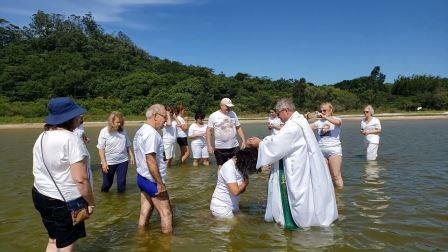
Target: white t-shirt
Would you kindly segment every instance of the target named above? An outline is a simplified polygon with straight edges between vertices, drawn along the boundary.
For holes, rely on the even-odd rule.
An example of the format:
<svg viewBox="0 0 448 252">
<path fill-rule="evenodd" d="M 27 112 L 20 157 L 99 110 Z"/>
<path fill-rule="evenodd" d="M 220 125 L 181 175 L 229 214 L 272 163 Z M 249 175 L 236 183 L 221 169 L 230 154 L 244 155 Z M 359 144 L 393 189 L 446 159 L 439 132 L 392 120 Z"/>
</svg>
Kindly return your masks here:
<svg viewBox="0 0 448 252">
<path fill-rule="evenodd" d="M 219 171 L 218 174 L 217 184 L 214 191 L 211 202 L 211 208 L 215 207 L 218 208 L 230 208 L 234 212 L 239 211 L 239 206 L 240 196 L 233 196 L 228 187 L 227 183 L 236 183 L 240 186 L 243 181 L 243 178 L 241 173 L 237 170 L 234 159 L 230 159 L 226 162 L 225 162 Z"/>
<path fill-rule="evenodd" d="M 130 140 L 129 140 L 127 131 L 125 129 L 121 132 L 116 131 L 111 133 L 108 129 L 108 127 L 104 127 L 100 132 L 98 140 L 97 148 L 105 150 L 105 155 L 107 164 L 110 165 L 120 164 L 129 160 L 127 151 L 131 144 Z"/>
<path fill-rule="evenodd" d="M 274 126 L 278 126 L 277 127 L 284 125 L 284 124 L 279 117 L 275 117 L 275 118 L 268 117 L 268 123 Z M 273 128 L 270 130 L 272 135 L 276 135 L 277 134 L 279 130 L 274 128 Z"/>
<path fill-rule="evenodd" d="M 163 141 L 163 143 L 174 143 L 176 142 L 177 134 L 177 123 L 174 119 L 171 121 L 171 125 L 168 125 L 166 122 L 162 129 Z"/>
<path fill-rule="evenodd" d="M 239 144 L 237 137 L 236 127 L 241 126 L 237 116 L 234 111 L 230 111 L 227 115 L 218 110 L 210 115 L 208 119 L 208 123 L 207 127 L 215 129 L 214 130 L 215 144 L 215 148 L 220 149 L 228 149 L 233 148 L 238 146 Z"/>
<path fill-rule="evenodd" d="M 137 173 L 151 181 L 156 182 L 152 176 L 149 170 L 146 160 L 146 154 L 155 153 L 156 155 L 156 161 L 158 169 L 164 184 L 166 180 L 166 163 L 163 157 L 163 146 L 162 139 L 159 133 L 151 126 L 145 123 L 141 127 L 135 134 L 133 143 L 136 163 L 137 169 Z"/>
<path fill-rule="evenodd" d="M 186 125 L 186 121 L 180 116 L 177 116 L 177 120 L 178 120 L 180 124 L 178 126 L 177 132 L 177 136 L 178 138 L 182 138 L 187 137 L 187 135 L 185 131 L 181 128 L 182 125 Z"/>
<path fill-rule="evenodd" d="M 200 134 L 204 135 L 202 136 L 204 137 L 198 137 L 194 138 L 191 142 L 191 145 L 203 146 L 206 145 L 206 141 L 205 136 L 207 127 L 208 126 L 204 124 L 202 125 L 198 125 L 197 123 L 193 123 L 189 128 L 188 135 L 189 136 Z"/>
<path fill-rule="evenodd" d="M 34 186 L 39 193 L 54 199 L 64 200 L 58 191 L 58 186 L 66 201 L 73 200 L 82 196 L 81 195 L 70 173 L 70 165 L 87 158 L 87 163 L 90 163 L 90 155 L 85 145 L 79 137 L 75 133 L 65 130 L 53 130 L 43 132 L 36 141 L 33 150 L 33 164 Z M 47 167 L 56 183 L 56 186 L 45 167 Z M 91 176 L 90 169 L 86 169 L 90 180 Z M 44 152 L 42 153 L 41 144 L 42 136 L 43 138 L 42 145 Z M 45 165 L 41 158 L 43 153 Z"/>
<path fill-rule="evenodd" d="M 381 129 L 381 124 L 379 119 L 375 117 L 372 117 L 370 121 L 367 123 L 366 123 L 364 118 L 361 122 L 361 129 L 364 130 L 368 130 Z M 379 144 L 380 136 L 376 134 L 369 134 L 365 136 L 365 138 L 367 142 L 375 144 Z"/>
<path fill-rule="evenodd" d="M 317 120 L 314 124 L 316 125 L 317 129 L 317 136 L 318 142 L 320 147 L 332 147 L 336 146 L 341 145 L 340 136 L 341 132 L 341 128 L 322 118 L 323 119 Z M 325 133 L 323 133 L 322 129 L 327 126 L 329 126 L 329 130 Z M 337 119 L 341 121 L 342 120 L 338 117 L 332 117 L 336 119 Z"/>
</svg>

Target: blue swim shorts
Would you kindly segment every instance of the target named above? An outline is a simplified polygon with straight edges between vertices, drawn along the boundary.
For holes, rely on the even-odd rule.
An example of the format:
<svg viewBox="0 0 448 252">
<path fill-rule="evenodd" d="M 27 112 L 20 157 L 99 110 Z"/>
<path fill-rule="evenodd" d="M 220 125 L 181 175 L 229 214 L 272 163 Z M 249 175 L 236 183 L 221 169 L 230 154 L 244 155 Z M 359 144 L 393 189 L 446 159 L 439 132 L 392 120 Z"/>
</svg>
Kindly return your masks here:
<svg viewBox="0 0 448 252">
<path fill-rule="evenodd" d="M 137 182 L 138 186 L 142 192 L 146 192 L 150 197 L 156 197 L 157 192 L 158 192 L 156 183 L 151 181 L 144 177 L 139 174 L 137 174 Z"/>
</svg>

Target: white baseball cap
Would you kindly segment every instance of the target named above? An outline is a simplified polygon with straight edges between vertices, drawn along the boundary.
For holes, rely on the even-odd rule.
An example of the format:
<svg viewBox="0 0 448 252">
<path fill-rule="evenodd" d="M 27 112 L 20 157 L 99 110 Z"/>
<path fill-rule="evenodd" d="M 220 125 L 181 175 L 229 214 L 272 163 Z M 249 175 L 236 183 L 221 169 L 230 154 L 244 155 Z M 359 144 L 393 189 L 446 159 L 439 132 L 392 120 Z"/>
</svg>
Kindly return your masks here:
<svg viewBox="0 0 448 252">
<path fill-rule="evenodd" d="M 223 98 L 220 103 L 222 105 L 224 105 L 228 107 L 232 107 L 234 106 L 232 102 L 229 98 Z"/>
</svg>

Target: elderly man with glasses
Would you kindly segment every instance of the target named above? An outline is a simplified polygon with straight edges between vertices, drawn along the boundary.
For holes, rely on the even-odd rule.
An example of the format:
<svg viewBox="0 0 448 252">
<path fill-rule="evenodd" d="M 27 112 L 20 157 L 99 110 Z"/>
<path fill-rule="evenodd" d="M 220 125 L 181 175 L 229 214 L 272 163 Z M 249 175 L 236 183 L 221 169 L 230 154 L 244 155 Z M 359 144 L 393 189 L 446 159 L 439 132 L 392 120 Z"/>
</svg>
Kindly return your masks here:
<svg viewBox="0 0 448 252">
<path fill-rule="evenodd" d="M 158 132 L 164 125 L 167 117 L 167 113 L 164 106 L 159 104 L 154 104 L 147 109 L 146 114 L 146 121 L 136 133 L 134 139 L 134 148 L 137 170 L 137 184 L 141 191 L 141 207 L 139 221 L 139 227 L 145 227 L 155 207 L 160 216 L 162 233 L 172 233 L 172 214 L 169 196 L 166 187 L 166 183 L 167 165 L 163 155 L 164 150 L 162 138 Z"/>
<path fill-rule="evenodd" d="M 334 189 L 327 165 L 311 128 L 304 116 L 295 111 L 295 107 L 291 99 L 282 98 L 278 101 L 275 108 L 281 121 L 285 123 L 276 135 L 267 136 L 262 141 L 256 137 L 251 137 L 247 142 L 248 146 L 259 147 L 257 169 L 272 163 L 272 168 L 268 184 L 268 196 L 265 217 L 265 221 L 274 221 L 288 230 L 313 226 L 328 226 L 338 218 Z"/>
</svg>

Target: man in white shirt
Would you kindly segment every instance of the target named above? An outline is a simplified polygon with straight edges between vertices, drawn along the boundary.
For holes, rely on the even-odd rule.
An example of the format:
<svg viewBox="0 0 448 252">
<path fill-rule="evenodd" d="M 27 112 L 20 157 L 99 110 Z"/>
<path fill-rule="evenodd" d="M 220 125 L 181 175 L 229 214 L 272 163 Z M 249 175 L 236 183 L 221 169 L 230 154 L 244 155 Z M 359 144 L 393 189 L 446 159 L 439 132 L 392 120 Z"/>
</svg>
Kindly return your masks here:
<svg viewBox="0 0 448 252">
<path fill-rule="evenodd" d="M 296 111 L 292 100 L 283 98 L 277 102 L 276 110 L 280 119 L 285 123 L 281 130 L 275 135 L 268 136 L 262 140 L 254 137 L 247 140 L 249 146 L 259 147 L 257 169 L 272 163 L 272 169 L 268 184 L 268 196 L 265 217 L 265 221 L 275 221 L 286 229 L 293 229 L 298 227 L 323 226 L 328 226 L 338 218 L 338 214 L 332 180 L 327 165 L 313 132 L 306 119 Z"/>
<path fill-rule="evenodd" d="M 230 110 L 234 106 L 232 102 L 229 98 L 223 98 L 220 103 L 220 110 L 217 111 L 211 114 L 208 119 L 208 123 L 206 133 L 206 137 L 209 153 L 214 153 L 219 168 L 228 160 L 233 157 L 240 147 L 236 134 L 238 133 L 242 141 L 241 146 L 242 150 L 245 146 L 245 138 L 243 130 L 235 112 Z M 213 132 L 215 140 L 215 146 L 213 147 L 211 143 L 212 129 L 214 130 Z"/>
<path fill-rule="evenodd" d="M 161 220 L 161 227 L 162 233 L 172 233 L 172 214 L 169 197 L 166 187 L 166 163 L 163 156 L 163 143 L 162 138 L 157 130 L 161 130 L 167 118 L 167 114 L 164 106 L 159 104 L 154 104 L 147 109 L 146 114 L 146 121 L 136 133 L 134 139 L 134 148 L 137 170 L 137 182 L 141 192 L 141 207 L 139 221 L 139 226 L 142 227 L 146 226 L 150 217 L 154 207 L 159 213 Z"/>
</svg>

